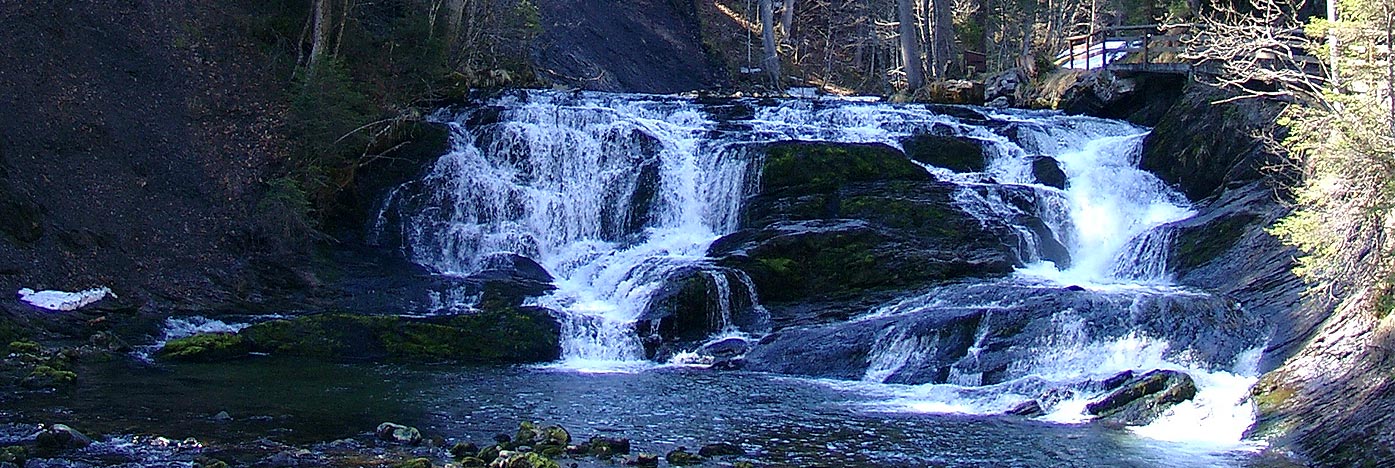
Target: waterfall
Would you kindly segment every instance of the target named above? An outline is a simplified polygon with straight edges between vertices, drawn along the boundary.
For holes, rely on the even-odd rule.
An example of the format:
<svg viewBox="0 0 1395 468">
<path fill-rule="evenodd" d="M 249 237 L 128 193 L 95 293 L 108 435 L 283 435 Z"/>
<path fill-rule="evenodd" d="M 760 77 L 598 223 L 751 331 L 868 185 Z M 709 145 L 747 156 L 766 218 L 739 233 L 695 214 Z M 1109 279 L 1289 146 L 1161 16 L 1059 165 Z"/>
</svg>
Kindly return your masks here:
<svg viewBox="0 0 1395 468">
<path fill-rule="evenodd" d="M 1134 165 L 1145 129 L 1117 121 L 1036 113 L 998 113 L 986 116 L 954 116 L 923 106 L 841 101 L 790 100 L 769 104 L 746 101 L 729 104 L 750 110 L 724 114 L 688 98 L 538 91 L 519 91 L 464 111 L 443 111 L 434 117 L 451 128 L 452 146 L 410 190 L 392 189 L 369 233 L 374 240 L 385 239 L 390 217 L 398 221 L 403 249 L 412 260 L 445 275 L 467 276 L 480 271 L 492 256 L 508 252 L 532 258 L 554 275 L 556 290 L 535 302 L 558 313 L 562 323 L 564 365 L 579 367 L 640 360 L 645 356 L 634 324 L 670 276 L 702 263 L 712 241 L 739 228 L 742 200 L 757 192 L 763 143 L 792 140 L 879 143 L 897 147 L 914 134 L 948 135 L 981 144 L 986 158 L 984 171 L 964 174 L 922 163 L 936 178 L 956 184 L 955 203 L 984 222 L 1007 219 L 1016 232 L 1015 252 L 1024 272 L 1072 284 L 1165 280 L 1165 264 L 1139 265 L 1134 252 L 1164 252 L 1156 243 L 1167 237 L 1147 235 L 1154 227 L 1190 215 L 1179 195 Z M 1046 186 L 1033 173 L 1034 160 L 1053 157 L 1070 183 L 1063 189 Z M 731 310 L 731 288 L 725 275 L 707 273 L 724 310 Z M 477 297 L 439 301 L 469 306 Z"/>
</svg>

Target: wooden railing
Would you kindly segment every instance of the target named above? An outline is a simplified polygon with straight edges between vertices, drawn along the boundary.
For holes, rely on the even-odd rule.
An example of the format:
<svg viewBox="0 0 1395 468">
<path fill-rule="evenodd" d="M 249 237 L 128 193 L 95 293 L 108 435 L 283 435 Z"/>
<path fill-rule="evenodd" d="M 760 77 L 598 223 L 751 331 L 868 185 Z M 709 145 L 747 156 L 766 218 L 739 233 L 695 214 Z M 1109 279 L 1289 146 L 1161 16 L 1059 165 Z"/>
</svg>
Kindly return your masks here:
<svg viewBox="0 0 1395 468">
<path fill-rule="evenodd" d="M 1161 24 L 1103 27 L 1093 34 L 1080 35 L 1067 38 L 1068 49 L 1057 57 L 1057 65 L 1064 68 L 1089 69 L 1108 68 L 1114 70 L 1147 71 L 1169 73 L 1186 73 L 1191 65 L 1177 56 L 1186 50 L 1183 41 L 1188 38 L 1193 24 L 1162 25 Z"/>
</svg>

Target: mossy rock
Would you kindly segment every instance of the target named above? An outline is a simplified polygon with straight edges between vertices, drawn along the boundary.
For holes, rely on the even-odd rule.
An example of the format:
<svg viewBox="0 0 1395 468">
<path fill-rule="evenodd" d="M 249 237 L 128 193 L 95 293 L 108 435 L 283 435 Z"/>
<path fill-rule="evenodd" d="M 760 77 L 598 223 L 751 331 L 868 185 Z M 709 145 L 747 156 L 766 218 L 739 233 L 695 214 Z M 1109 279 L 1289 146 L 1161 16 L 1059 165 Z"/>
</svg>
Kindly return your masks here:
<svg viewBox="0 0 1395 468">
<path fill-rule="evenodd" d="M 1173 244 L 1173 259 L 1178 269 L 1185 271 L 1201 266 L 1225 254 L 1239 242 L 1249 227 L 1259 222 L 1258 217 L 1250 214 L 1242 214 L 1217 219 L 1200 226 L 1180 230 Z"/>
<path fill-rule="evenodd" d="M 403 461 L 394 465 L 394 468 L 432 468 L 433 465 L 430 459 L 426 458 L 417 458 Z"/>
<path fill-rule="evenodd" d="M 241 332 L 251 343 L 254 350 L 273 354 L 340 359 L 442 360 L 479 363 L 529 363 L 555 360 L 560 356 L 559 325 L 543 308 L 517 307 L 465 315 L 416 319 L 394 316 L 373 316 L 329 314 L 270 321 L 248 327 Z"/>
<path fill-rule="evenodd" d="M 9 353 L 24 355 L 39 355 L 42 351 L 42 347 L 36 342 L 29 340 L 17 340 L 9 343 L 8 348 Z"/>
<path fill-rule="evenodd" d="M 811 142 L 785 142 L 773 144 L 768 147 L 761 178 L 762 193 L 796 192 L 801 193 L 816 193 L 832 191 L 849 182 L 888 180 L 930 180 L 930 176 L 921 168 L 912 163 L 904 154 L 889 146 L 881 144 L 838 144 Z"/>
<path fill-rule="evenodd" d="M 21 381 L 21 386 L 25 388 L 35 389 L 44 388 L 57 388 L 71 385 L 75 383 L 77 379 L 77 374 L 73 372 L 59 369 L 46 365 L 40 365 L 35 367 L 33 371 Z"/>
<path fill-rule="evenodd" d="M 982 142 L 973 138 L 927 134 L 918 134 L 905 139 L 901 142 L 907 156 L 916 161 L 933 166 L 945 168 L 958 172 L 984 172 L 987 163 Z"/>
<path fill-rule="evenodd" d="M 24 466 L 29 456 L 28 451 L 24 446 L 9 446 L 0 448 L 0 463 L 10 463 L 16 466 Z"/>
<path fill-rule="evenodd" d="M 251 344 L 241 335 L 229 333 L 205 333 L 168 341 L 156 354 L 157 358 L 175 361 L 192 362 L 219 362 L 244 357 L 251 351 Z"/>
</svg>

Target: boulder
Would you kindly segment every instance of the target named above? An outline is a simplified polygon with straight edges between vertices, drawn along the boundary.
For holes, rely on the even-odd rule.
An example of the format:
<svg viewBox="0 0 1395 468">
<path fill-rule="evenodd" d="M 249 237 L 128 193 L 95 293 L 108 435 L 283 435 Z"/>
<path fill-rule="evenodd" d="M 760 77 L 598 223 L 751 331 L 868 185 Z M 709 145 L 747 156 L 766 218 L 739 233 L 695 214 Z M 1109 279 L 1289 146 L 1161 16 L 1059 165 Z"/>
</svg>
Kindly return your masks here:
<svg viewBox="0 0 1395 468">
<path fill-rule="evenodd" d="M 590 454 L 606 460 L 616 455 L 625 455 L 630 453 L 631 445 L 629 439 L 623 438 L 612 438 L 600 436 L 595 436 L 590 439 L 588 443 L 590 447 Z"/>
<path fill-rule="evenodd" d="M 40 364 L 36 366 L 31 372 L 20 381 L 20 385 L 24 388 L 31 389 L 40 389 L 65 387 L 74 384 L 77 379 L 77 374 L 71 371 L 65 370 L 47 365 Z"/>
<path fill-rule="evenodd" d="M 634 458 L 624 463 L 629 466 L 646 467 L 653 468 L 659 466 L 659 456 L 652 454 L 642 453 L 634 456 Z"/>
<path fill-rule="evenodd" d="M 468 442 L 458 442 L 450 447 L 449 452 L 455 459 L 463 459 L 469 457 L 473 457 L 479 453 L 479 448 L 476 444 Z"/>
<path fill-rule="evenodd" d="M 1032 159 L 1032 171 L 1034 176 L 1038 182 L 1044 185 L 1060 189 L 1066 189 L 1068 182 L 1067 177 L 1057 160 L 1048 156 L 1037 156 Z"/>
<path fill-rule="evenodd" d="M 489 465 L 490 468 L 561 468 L 558 463 L 540 454 L 533 452 L 502 451 Z"/>
<path fill-rule="evenodd" d="M 242 335 L 231 333 L 204 333 L 167 341 L 164 346 L 156 352 L 155 357 L 159 359 L 187 362 L 220 362 L 245 357 L 252 351 L 251 343 Z"/>
<path fill-rule="evenodd" d="M 1024 402 L 1015 406 L 1005 414 L 1027 417 L 1035 417 L 1045 415 L 1045 411 L 1037 400 L 1033 399 Z"/>
<path fill-rule="evenodd" d="M 84 448 L 93 443 L 90 438 L 78 431 L 64 424 L 54 424 L 44 427 L 37 433 L 32 436 L 33 442 L 38 449 L 48 451 L 60 451 Z"/>
<path fill-rule="evenodd" d="M 950 169 L 956 172 L 981 172 L 985 170 L 987 161 L 984 152 L 984 142 L 968 137 L 939 135 L 924 133 L 905 138 L 901 142 L 907 156 L 916 161 L 933 166 Z"/>
<path fill-rule="evenodd" d="M 670 452 L 665 456 L 665 460 L 671 465 L 680 466 L 697 465 L 703 463 L 704 459 L 703 457 L 687 451 L 683 446 Z"/>
<path fill-rule="evenodd" d="M 416 445 L 422 441 L 422 436 L 419 430 L 415 428 L 394 423 L 388 422 L 382 422 L 375 430 L 375 434 L 380 440 L 407 445 Z"/>
<path fill-rule="evenodd" d="M 1024 106 L 1025 86 L 1028 82 L 1026 75 L 1021 69 L 1013 68 L 989 77 L 984 84 L 984 98 L 989 102 L 988 107 L 1019 107 Z"/>
<path fill-rule="evenodd" d="M 665 360 L 678 351 L 688 349 L 717 332 L 731 328 L 752 332 L 764 330 L 770 325 L 760 310 L 744 273 L 735 269 L 713 266 L 693 266 L 669 273 L 662 286 L 651 298 L 645 310 L 638 318 L 635 326 L 645 347 L 647 358 Z"/>
<path fill-rule="evenodd" d="M 1100 400 L 1088 404 L 1086 408 L 1088 413 L 1095 416 L 1097 421 L 1109 424 L 1128 426 L 1148 425 L 1174 404 L 1192 399 L 1196 394 L 1197 390 L 1194 382 L 1190 376 L 1181 372 L 1169 370 L 1155 370 L 1129 380 Z"/>
</svg>

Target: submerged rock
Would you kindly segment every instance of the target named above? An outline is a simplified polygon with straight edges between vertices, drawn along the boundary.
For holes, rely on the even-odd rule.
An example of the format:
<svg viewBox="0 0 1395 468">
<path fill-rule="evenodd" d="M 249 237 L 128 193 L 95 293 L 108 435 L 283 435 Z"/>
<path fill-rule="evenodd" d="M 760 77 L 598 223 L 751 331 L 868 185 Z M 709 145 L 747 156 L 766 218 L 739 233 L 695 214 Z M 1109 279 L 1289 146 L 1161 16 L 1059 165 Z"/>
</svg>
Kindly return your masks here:
<svg viewBox="0 0 1395 468">
<path fill-rule="evenodd" d="M 1086 408 L 1090 414 L 1096 416 L 1096 420 L 1106 423 L 1130 426 L 1147 425 L 1173 405 L 1193 398 L 1198 393 L 1193 379 L 1185 373 L 1169 370 L 1154 370 L 1141 376 L 1130 379 L 1101 400 L 1088 404 Z"/>
<path fill-rule="evenodd" d="M 39 450 L 58 451 L 85 448 L 93 442 L 90 438 L 78 431 L 64 424 L 54 424 L 43 428 L 37 433 L 33 435 L 33 441 Z"/>
<path fill-rule="evenodd" d="M 683 446 L 678 449 L 671 451 L 665 456 L 665 460 L 671 465 L 680 466 L 695 465 L 700 464 L 704 461 L 704 457 L 688 452 Z"/>
<path fill-rule="evenodd" d="M 740 446 L 730 443 L 720 442 L 703 445 L 699 450 L 698 454 L 703 457 L 733 456 L 744 455 L 745 451 Z"/>
<path fill-rule="evenodd" d="M 390 442 L 407 445 L 416 445 L 422 441 L 422 436 L 419 430 L 415 428 L 394 423 L 388 422 L 383 422 L 375 429 L 375 434 L 379 439 Z"/>
</svg>

